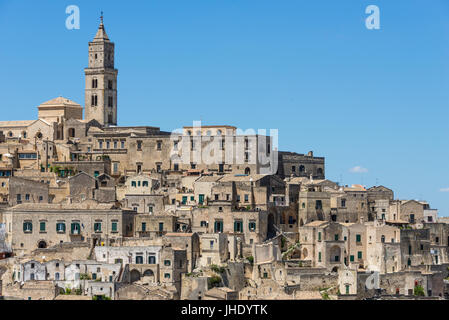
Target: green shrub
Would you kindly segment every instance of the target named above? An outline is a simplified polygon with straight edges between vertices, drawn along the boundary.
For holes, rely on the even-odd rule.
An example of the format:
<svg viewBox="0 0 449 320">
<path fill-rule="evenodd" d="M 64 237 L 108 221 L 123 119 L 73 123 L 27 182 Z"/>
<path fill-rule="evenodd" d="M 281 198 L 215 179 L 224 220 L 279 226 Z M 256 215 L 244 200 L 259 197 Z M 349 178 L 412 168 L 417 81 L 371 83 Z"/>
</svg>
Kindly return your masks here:
<svg viewBox="0 0 449 320">
<path fill-rule="evenodd" d="M 321 292 L 321 295 L 324 301 L 325 300 L 330 300 L 329 296 L 327 292 L 323 292 L 322 294 Z"/>
<path fill-rule="evenodd" d="M 87 273 L 83 273 L 81 274 L 80 275 L 80 280 L 91 280 L 91 278 L 89 274 Z"/>
<path fill-rule="evenodd" d="M 217 273 L 222 273 L 226 270 L 225 269 L 224 267 L 220 267 L 214 264 L 213 263 L 210 267 L 212 271 L 216 272 Z"/>
<path fill-rule="evenodd" d="M 221 281 L 222 280 L 220 276 L 213 276 L 209 278 L 208 279 L 208 285 L 209 289 L 211 288 L 218 287 L 220 285 Z"/>
<path fill-rule="evenodd" d="M 414 287 L 414 295 L 417 296 L 425 296 L 424 289 L 421 285 L 418 285 Z"/>
<path fill-rule="evenodd" d="M 253 256 L 249 256 L 245 259 L 247 259 L 252 266 L 254 262 L 254 257 Z"/>
<path fill-rule="evenodd" d="M 70 288 L 66 288 L 65 293 L 66 295 L 70 295 L 72 291 Z"/>
</svg>

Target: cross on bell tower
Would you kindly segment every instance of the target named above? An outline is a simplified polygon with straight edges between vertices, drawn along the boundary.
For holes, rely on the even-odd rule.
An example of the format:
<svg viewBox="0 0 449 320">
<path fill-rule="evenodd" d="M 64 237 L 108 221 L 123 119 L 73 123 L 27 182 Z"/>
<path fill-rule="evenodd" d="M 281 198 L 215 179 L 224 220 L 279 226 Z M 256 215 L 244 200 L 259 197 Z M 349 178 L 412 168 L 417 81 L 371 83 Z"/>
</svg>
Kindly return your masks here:
<svg viewBox="0 0 449 320">
<path fill-rule="evenodd" d="M 101 10 L 100 24 L 93 41 L 89 42 L 89 59 L 88 68 L 85 68 L 85 116 L 86 120 L 90 120 L 94 119 L 104 126 L 117 125 L 117 78 L 118 70 L 114 68 L 114 43 L 110 41 L 106 33 L 103 21 L 103 13 Z"/>
</svg>

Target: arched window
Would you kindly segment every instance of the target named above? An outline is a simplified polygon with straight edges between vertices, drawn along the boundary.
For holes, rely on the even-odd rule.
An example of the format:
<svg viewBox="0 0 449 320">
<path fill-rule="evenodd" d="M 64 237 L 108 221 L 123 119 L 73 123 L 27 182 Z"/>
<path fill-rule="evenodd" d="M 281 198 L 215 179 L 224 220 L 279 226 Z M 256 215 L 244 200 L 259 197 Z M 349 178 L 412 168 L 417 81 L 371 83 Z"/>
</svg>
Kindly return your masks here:
<svg viewBox="0 0 449 320">
<path fill-rule="evenodd" d="M 385 237 L 383 234 L 381 237 L 381 242 L 384 243 L 385 241 Z"/>
<path fill-rule="evenodd" d="M 221 129 L 217 130 L 217 135 L 220 136 L 222 135 L 222 131 L 220 130 Z"/>
<path fill-rule="evenodd" d="M 8 137 L 13 137 L 13 134 L 10 130 L 8 133 Z"/>
<path fill-rule="evenodd" d="M 28 132 L 24 131 L 23 130 L 22 135 L 23 138 L 27 138 L 27 133 Z"/>
<path fill-rule="evenodd" d="M 250 174 L 250 169 L 248 166 L 245 170 L 245 174 L 248 175 Z"/>
<path fill-rule="evenodd" d="M 304 165 L 300 165 L 299 168 L 299 172 L 304 172 L 305 170 L 305 169 Z"/>
<path fill-rule="evenodd" d="M 322 168 L 318 168 L 317 171 L 317 175 L 323 175 L 323 169 Z"/>
</svg>

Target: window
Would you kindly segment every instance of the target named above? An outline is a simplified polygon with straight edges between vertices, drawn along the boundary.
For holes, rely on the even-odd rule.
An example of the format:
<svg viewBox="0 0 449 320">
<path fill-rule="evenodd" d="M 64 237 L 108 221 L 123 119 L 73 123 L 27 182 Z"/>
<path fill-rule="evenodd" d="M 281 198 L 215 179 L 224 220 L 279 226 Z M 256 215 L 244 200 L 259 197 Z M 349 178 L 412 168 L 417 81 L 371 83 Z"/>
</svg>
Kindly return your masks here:
<svg viewBox="0 0 449 320">
<path fill-rule="evenodd" d="M 162 232 L 164 228 L 164 223 L 163 222 L 159 222 L 159 231 Z"/>
<path fill-rule="evenodd" d="M 103 141 L 99 141 L 99 149 L 103 149 Z"/>
<path fill-rule="evenodd" d="M 101 222 L 95 222 L 94 225 L 94 231 L 97 232 L 101 232 Z"/>
<path fill-rule="evenodd" d="M 179 164 L 175 163 L 174 166 L 174 171 L 179 171 Z"/>
<path fill-rule="evenodd" d="M 342 199 L 341 202 L 341 207 L 344 207 L 342 208 L 346 207 L 346 199 Z"/>
<path fill-rule="evenodd" d="M 171 277 L 169 273 L 165 273 L 164 276 L 165 279 L 170 279 L 170 277 Z"/>
<path fill-rule="evenodd" d="M 41 221 L 40 224 L 40 232 L 45 232 L 46 230 L 46 223 L 43 221 Z"/>
<path fill-rule="evenodd" d="M 143 264 L 143 256 L 139 255 L 137 255 L 135 259 L 136 260 L 136 264 Z"/>
<path fill-rule="evenodd" d="M 55 280 L 59 280 L 60 276 L 60 274 L 59 273 L 55 273 Z"/>
<path fill-rule="evenodd" d="M 108 89 L 111 90 L 113 89 L 113 84 L 112 80 L 108 80 Z"/>
<path fill-rule="evenodd" d="M 317 210 L 322 209 L 322 201 L 320 200 L 316 200 L 316 207 L 315 205 L 316 209 Z"/>
<path fill-rule="evenodd" d="M 113 106 L 113 98 L 114 97 L 110 96 L 108 98 L 108 107 L 112 108 Z"/>
<path fill-rule="evenodd" d="M 112 232 L 117 232 L 117 224 L 119 223 L 116 222 L 112 222 L 111 229 Z"/>
<path fill-rule="evenodd" d="M 408 250 L 408 254 L 412 254 L 412 247 L 413 246 L 409 245 Z"/>
<path fill-rule="evenodd" d="M 256 229 L 256 222 L 252 221 L 250 222 L 249 223 L 249 230 L 251 231 L 255 231 Z"/>
<path fill-rule="evenodd" d="M 186 204 L 187 202 L 187 196 L 183 196 L 182 199 L 182 204 Z"/>
<path fill-rule="evenodd" d="M 164 265 L 166 266 L 170 266 L 171 265 L 171 261 L 169 260 L 164 260 Z"/>
<path fill-rule="evenodd" d="M 148 209 L 149 213 L 153 213 L 153 205 L 148 205 Z"/>
<path fill-rule="evenodd" d="M 57 233 L 65 233 L 66 229 L 65 223 L 63 222 L 58 222 L 56 225 L 56 229 Z"/>
<path fill-rule="evenodd" d="M 250 195 L 246 194 L 244 196 L 244 201 L 247 202 L 249 201 L 249 196 Z"/>
<path fill-rule="evenodd" d="M 334 236 L 335 241 L 338 241 L 339 240 L 339 236 L 340 235 L 336 234 Z"/>
<path fill-rule="evenodd" d="M 92 88 L 97 88 L 98 80 L 96 79 L 92 79 Z"/>
<path fill-rule="evenodd" d="M 98 102 L 98 98 L 97 95 L 92 95 L 91 98 L 91 105 L 93 106 L 97 106 Z"/>
<path fill-rule="evenodd" d="M 148 258 L 148 264 L 156 264 L 156 259 L 154 255 L 150 255 Z"/>
<path fill-rule="evenodd" d="M 321 241 L 321 232 L 318 232 L 318 241 Z"/>
<path fill-rule="evenodd" d="M 137 150 L 140 151 L 142 150 L 142 141 L 137 141 Z"/>
<path fill-rule="evenodd" d="M 234 232 L 237 232 L 242 233 L 243 231 L 243 224 L 241 220 L 238 220 L 234 221 Z"/>
<path fill-rule="evenodd" d="M 27 233 L 31 233 L 32 231 L 32 222 L 27 221 L 23 223 L 23 231 Z"/>
<path fill-rule="evenodd" d="M 358 234 L 356 236 L 356 242 L 361 242 L 361 236 L 362 235 Z"/>
<path fill-rule="evenodd" d="M 215 194 L 214 197 L 215 201 L 218 201 L 219 199 L 219 194 Z"/>
<path fill-rule="evenodd" d="M 71 225 L 71 234 L 77 235 L 75 234 L 80 234 L 80 226 L 79 222 L 73 222 Z"/>
<path fill-rule="evenodd" d="M 110 149 L 110 141 L 106 141 L 106 149 Z"/>
<path fill-rule="evenodd" d="M 381 237 L 381 242 L 384 243 L 385 243 L 385 237 L 383 234 Z"/>
<path fill-rule="evenodd" d="M 201 227 L 207 227 L 207 221 L 201 221 L 200 224 Z"/>
<path fill-rule="evenodd" d="M 161 172 L 161 165 L 159 164 L 156 165 L 156 170 L 157 172 Z"/>
<path fill-rule="evenodd" d="M 357 251 L 359 252 L 357 253 L 358 259 L 362 259 L 362 252 L 361 251 Z"/>
<path fill-rule="evenodd" d="M 121 149 L 124 149 L 125 147 L 125 141 L 121 141 Z"/>
<path fill-rule="evenodd" d="M 223 222 L 221 221 L 215 221 L 214 227 L 214 231 L 215 233 L 219 233 L 223 232 Z"/>
<path fill-rule="evenodd" d="M 292 166 L 292 172 L 296 172 L 296 166 Z"/>
<path fill-rule="evenodd" d="M 142 222 L 142 229 L 141 227 L 143 233 L 144 232 L 146 231 L 146 223 L 144 222 Z"/>
<path fill-rule="evenodd" d="M 28 201 L 30 200 L 30 195 L 28 194 L 25 195 L 25 200 Z"/>
<path fill-rule="evenodd" d="M 350 255 L 350 261 L 353 262 L 354 262 L 354 255 Z"/>
<path fill-rule="evenodd" d="M 237 195 L 237 202 L 240 202 L 240 195 Z"/>
<path fill-rule="evenodd" d="M 439 237 L 435 237 L 435 242 L 438 243 L 439 243 Z"/>
<path fill-rule="evenodd" d="M 163 142 L 159 141 L 157 143 L 157 150 L 159 150 L 159 152 L 162 148 L 162 143 Z"/>
<path fill-rule="evenodd" d="M 318 252 L 318 262 L 321 262 L 322 261 L 322 257 L 321 252 Z"/>
</svg>

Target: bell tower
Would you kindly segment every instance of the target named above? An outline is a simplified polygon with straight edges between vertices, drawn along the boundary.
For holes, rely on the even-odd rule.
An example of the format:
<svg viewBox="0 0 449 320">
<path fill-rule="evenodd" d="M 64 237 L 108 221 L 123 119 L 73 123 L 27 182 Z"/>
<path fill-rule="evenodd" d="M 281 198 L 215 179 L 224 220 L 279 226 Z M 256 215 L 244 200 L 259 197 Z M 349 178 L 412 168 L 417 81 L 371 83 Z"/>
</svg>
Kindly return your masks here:
<svg viewBox="0 0 449 320">
<path fill-rule="evenodd" d="M 105 126 L 117 125 L 117 78 L 118 70 L 114 68 L 114 43 L 110 41 L 106 33 L 103 22 L 103 13 L 100 24 L 97 32 L 92 42 L 89 42 L 89 59 L 88 68 L 85 68 L 85 119 L 90 120 L 95 119 L 101 124 Z"/>
</svg>

